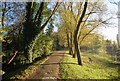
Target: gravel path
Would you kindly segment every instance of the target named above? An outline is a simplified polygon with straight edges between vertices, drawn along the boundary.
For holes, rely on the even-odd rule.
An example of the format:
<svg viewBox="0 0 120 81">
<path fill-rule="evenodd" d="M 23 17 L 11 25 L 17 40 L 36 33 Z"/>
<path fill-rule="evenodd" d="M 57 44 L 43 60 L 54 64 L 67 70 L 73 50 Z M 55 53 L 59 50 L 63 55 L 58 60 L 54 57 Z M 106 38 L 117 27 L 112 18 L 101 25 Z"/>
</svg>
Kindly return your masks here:
<svg viewBox="0 0 120 81">
<path fill-rule="evenodd" d="M 59 79 L 60 78 L 59 75 L 59 66 L 60 62 L 62 59 L 65 53 L 65 51 L 57 51 L 53 53 L 48 59 L 49 60 L 47 60 L 42 64 L 40 66 L 36 73 L 35 73 L 31 76 L 27 79 L 40 79 L 44 81 L 46 79 Z"/>
</svg>

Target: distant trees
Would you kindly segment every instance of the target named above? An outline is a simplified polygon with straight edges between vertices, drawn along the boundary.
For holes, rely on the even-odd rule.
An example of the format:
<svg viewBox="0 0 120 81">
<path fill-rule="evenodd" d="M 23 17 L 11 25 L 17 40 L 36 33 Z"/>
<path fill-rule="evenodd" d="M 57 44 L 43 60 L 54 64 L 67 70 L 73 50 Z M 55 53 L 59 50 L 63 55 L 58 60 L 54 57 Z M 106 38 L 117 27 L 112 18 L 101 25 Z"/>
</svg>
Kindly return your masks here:
<svg viewBox="0 0 120 81">
<path fill-rule="evenodd" d="M 114 55 L 112 56 L 116 55 L 117 50 L 118 48 L 117 43 L 110 40 L 106 40 L 105 43 L 106 41 L 106 48 L 107 54 Z"/>
<path fill-rule="evenodd" d="M 93 53 L 99 54 L 99 49 L 102 48 L 102 43 L 100 42 L 102 42 L 99 36 L 100 35 L 96 35 L 95 37 L 94 35 L 94 40 L 93 40 L 91 48 L 92 48 Z"/>
<path fill-rule="evenodd" d="M 113 51 L 112 48 L 113 50 L 112 45 L 112 41 L 108 40 L 106 40 L 106 49 L 107 53 L 112 55 L 113 53 Z"/>
<path fill-rule="evenodd" d="M 105 41 L 103 37 L 103 36 L 100 35 L 94 32 L 94 33 L 89 34 L 89 36 L 87 36 L 85 40 L 81 43 L 81 48 L 80 46 L 81 51 L 88 51 L 94 54 L 98 54 L 105 53 Z"/>
<path fill-rule="evenodd" d="M 120 57 L 119 53 L 120 55 L 120 50 L 116 42 L 115 41 L 107 40 L 105 42 L 106 46 L 105 44 L 106 48 L 106 52 L 109 56 L 110 55 L 114 56 L 114 60 L 116 61 L 120 61 Z"/>
</svg>

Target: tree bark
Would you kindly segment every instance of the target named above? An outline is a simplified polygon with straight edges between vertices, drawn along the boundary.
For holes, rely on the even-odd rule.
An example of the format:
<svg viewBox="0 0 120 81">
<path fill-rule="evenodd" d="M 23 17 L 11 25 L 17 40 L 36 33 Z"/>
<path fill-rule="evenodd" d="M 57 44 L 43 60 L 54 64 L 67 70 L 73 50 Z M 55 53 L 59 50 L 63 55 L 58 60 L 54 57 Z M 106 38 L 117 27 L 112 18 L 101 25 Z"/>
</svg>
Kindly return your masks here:
<svg viewBox="0 0 120 81">
<path fill-rule="evenodd" d="M 78 65 L 82 65 L 82 61 L 81 57 L 80 52 L 78 41 L 78 35 L 80 28 L 80 26 L 85 15 L 87 7 L 87 0 L 84 5 L 84 9 L 80 18 L 79 19 L 76 29 L 74 33 L 74 42 L 75 50 L 77 54 Z"/>
<path fill-rule="evenodd" d="M 23 28 L 23 40 L 24 40 L 23 45 L 24 46 L 24 54 L 27 60 L 29 59 L 29 55 L 28 55 L 28 46 L 32 39 L 33 38 L 33 32 L 34 30 L 32 28 L 33 23 L 31 21 L 32 20 L 32 13 L 31 12 L 32 10 L 31 8 L 33 8 L 31 7 L 32 6 L 32 2 L 28 2 L 26 3 L 26 16 L 25 16 L 26 22 L 24 23 L 24 28 Z M 31 30 L 32 30 L 32 31 Z M 31 32 L 30 31 L 31 31 Z"/>
<path fill-rule="evenodd" d="M 73 58 L 76 58 L 76 52 L 75 48 L 73 48 L 74 52 L 73 53 Z"/>
<path fill-rule="evenodd" d="M 70 50 L 70 45 L 69 36 L 68 32 L 66 32 L 67 40 L 69 52 L 69 55 L 71 53 Z"/>
<path fill-rule="evenodd" d="M 72 31 L 70 34 L 70 45 L 71 55 L 73 55 L 73 40 Z"/>
<path fill-rule="evenodd" d="M 2 15 L 1 24 L 2 24 L 2 28 L 4 28 L 4 19 L 6 7 L 6 2 L 4 2 L 5 7 L 4 7 Z"/>
</svg>

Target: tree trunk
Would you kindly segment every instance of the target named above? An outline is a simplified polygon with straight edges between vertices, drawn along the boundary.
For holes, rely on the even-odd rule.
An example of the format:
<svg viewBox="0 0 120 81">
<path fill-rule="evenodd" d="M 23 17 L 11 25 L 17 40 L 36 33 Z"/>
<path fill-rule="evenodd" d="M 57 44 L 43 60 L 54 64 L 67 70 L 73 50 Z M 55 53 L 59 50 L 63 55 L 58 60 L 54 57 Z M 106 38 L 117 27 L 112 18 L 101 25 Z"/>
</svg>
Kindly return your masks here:
<svg viewBox="0 0 120 81">
<path fill-rule="evenodd" d="M 73 40 L 72 31 L 70 34 L 70 45 L 71 55 L 73 55 Z"/>
<path fill-rule="evenodd" d="M 75 50 L 77 55 L 78 65 L 82 65 L 82 61 L 80 53 L 80 49 L 79 49 L 77 36 L 74 36 L 74 40 Z M 77 35 L 77 31 L 76 34 L 74 35 Z"/>
<path fill-rule="evenodd" d="M 69 36 L 68 32 L 66 32 L 67 38 L 68 47 L 69 51 L 69 55 L 71 53 L 70 46 Z"/>
<path fill-rule="evenodd" d="M 72 50 L 71 39 L 69 37 L 70 44 L 69 45 L 70 51 L 70 55 L 72 55 Z"/>
<path fill-rule="evenodd" d="M 6 7 L 6 2 L 4 2 L 4 6 L 5 6 L 3 10 L 1 11 L 3 12 L 2 14 L 1 25 L 2 23 L 2 28 L 4 28 L 4 19 Z"/>
<path fill-rule="evenodd" d="M 73 53 L 73 58 L 76 58 L 76 52 L 75 48 L 73 48 L 74 52 Z"/>
<path fill-rule="evenodd" d="M 78 65 L 82 65 L 82 61 L 81 57 L 80 52 L 78 41 L 78 36 L 80 28 L 80 26 L 85 15 L 85 14 L 87 7 L 87 2 L 86 0 L 84 7 L 84 9 L 80 18 L 79 19 L 76 29 L 74 33 L 74 43 L 76 54 L 77 52 Z"/>
<path fill-rule="evenodd" d="M 32 13 L 31 13 L 32 10 L 31 10 L 32 2 L 27 2 L 27 5 L 26 5 L 26 16 L 25 16 L 26 22 L 24 23 L 24 28 L 23 28 L 23 40 L 24 40 L 23 45 L 24 46 L 24 54 L 27 60 L 29 59 L 29 55 L 28 55 L 28 46 L 31 41 L 33 36 L 32 35 L 33 35 L 32 22 L 31 21 L 32 20 Z M 31 30 L 32 30 L 32 31 Z M 31 32 L 30 31 L 31 31 Z"/>
</svg>

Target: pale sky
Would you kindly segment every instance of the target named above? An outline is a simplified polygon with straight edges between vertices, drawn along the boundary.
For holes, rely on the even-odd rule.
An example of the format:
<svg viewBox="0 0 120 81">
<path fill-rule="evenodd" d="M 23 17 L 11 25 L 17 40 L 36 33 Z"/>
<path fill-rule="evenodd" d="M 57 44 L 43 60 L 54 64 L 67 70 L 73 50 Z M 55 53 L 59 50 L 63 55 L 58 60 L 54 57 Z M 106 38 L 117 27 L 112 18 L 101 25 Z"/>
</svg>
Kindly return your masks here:
<svg viewBox="0 0 120 81">
<path fill-rule="evenodd" d="M 108 16 L 108 18 L 112 16 L 113 18 L 114 16 L 114 18 L 110 20 L 112 24 L 108 26 L 107 24 L 106 26 L 101 28 L 99 32 L 106 38 L 104 39 L 114 40 L 112 41 L 117 41 L 116 37 L 118 33 L 118 19 L 115 17 L 117 17 L 116 13 L 118 12 L 118 5 L 116 4 L 113 3 L 115 2 L 110 2 L 108 1 L 112 1 L 110 0 L 106 0 L 105 3 L 107 6 L 108 12 L 112 14 L 106 15 L 107 18 Z M 120 1 L 120 0 L 113 0 L 113 1 L 117 2 Z M 105 29 L 105 27 L 106 27 L 106 28 Z"/>
<path fill-rule="evenodd" d="M 111 27 L 107 28 L 102 28 L 100 32 L 105 38 L 105 39 L 114 40 L 112 41 L 117 41 L 116 37 L 118 33 L 118 28 L 116 27 Z"/>
</svg>

